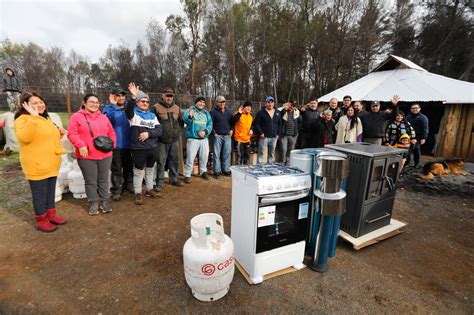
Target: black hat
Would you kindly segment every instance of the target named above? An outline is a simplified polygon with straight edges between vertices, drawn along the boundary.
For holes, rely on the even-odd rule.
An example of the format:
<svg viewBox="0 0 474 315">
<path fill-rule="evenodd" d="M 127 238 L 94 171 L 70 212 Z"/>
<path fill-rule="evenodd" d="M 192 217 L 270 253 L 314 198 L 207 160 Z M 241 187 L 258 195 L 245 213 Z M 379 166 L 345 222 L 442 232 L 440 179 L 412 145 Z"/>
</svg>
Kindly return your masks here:
<svg viewBox="0 0 474 315">
<path fill-rule="evenodd" d="M 194 104 L 195 104 L 200 101 L 204 101 L 205 102 L 206 101 L 204 97 L 200 96 L 196 98 Z"/>
<path fill-rule="evenodd" d="M 167 87 L 163 90 L 162 94 L 170 94 L 174 95 L 174 92 L 172 88 L 168 87 Z"/>
<path fill-rule="evenodd" d="M 122 88 L 118 87 L 114 87 L 113 89 L 112 87 L 111 94 L 116 95 L 126 95 L 126 93 Z"/>
<path fill-rule="evenodd" d="M 242 106 L 245 107 L 249 106 L 252 107 L 252 103 L 251 102 L 247 100 L 247 101 L 244 102 Z"/>
</svg>

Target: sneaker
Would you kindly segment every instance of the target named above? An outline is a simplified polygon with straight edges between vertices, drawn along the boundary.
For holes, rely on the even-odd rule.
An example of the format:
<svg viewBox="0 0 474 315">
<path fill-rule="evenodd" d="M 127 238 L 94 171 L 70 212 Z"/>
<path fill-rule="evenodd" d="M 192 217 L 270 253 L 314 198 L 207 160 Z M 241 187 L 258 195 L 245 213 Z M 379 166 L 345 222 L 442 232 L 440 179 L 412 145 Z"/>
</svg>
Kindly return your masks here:
<svg viewBox="0 0 474 315">
<path fill-rule="evenodd" d="M 114 194 L 112 196 L 112 200 L 116 202 L 121 200 L 121 194 L 119 193 Z"/>
<path fill-rule="evenodd" d="M 135 199 L 134 201 L 136 205 L 142 205 L 144 201 L 143 196 L 140 192 L 139 194 L 135 194 Z"/>
<path fill-rule="evenodd" d="M 171 182 L 171 185 L 178 187 L 182 187 L 184 186 L 182 182 L 180 181 L 173 181 L 175 182 Z"/>
<path fill-rule="evenodd" d="M 208 176 L 207 172 L 203 172 L 205 173 L 202 173 L 201 177 L 206 180 L 209 180 L 209 176 Z"/>
<path fill-rule="evenodd" d="M 160 197 L 159 193 L 157 192 L 153 189 L 149 190 L 145 192 L 145 196 L 149 197 L 156 198 Z"/>
<path fill-rule="evenodd" d="M 90 207 L 89 210 L 88 214 L 92 216 L 94 215 L 98 215 L 99 213 L 99 203 L 97 202 L 93 202 Z"/>
<path fill-rule="evenodd" d="M 215 179 L 219 179 L 219 178 L 221 174 L 220 172 L 217 172 L 213 174 L 213 176 Z"/>
<path fill-rule="evenodd" d="M 103 214 L 108 213 L 112 211 L 112 208 L 110 204 L 107 200 L 105 200 L 101 202 L 99 207 L 102 211 Z"/>
<path fill-rule="evenodd" d="M 227 177 L 230 176 L 231 176 L 231 172 L 229 170 L 228 172 L 224 171 L 223 174 L 223 175 Z"/>
<path fill-rule="evenodd" d="M 185 183 L 188 184 L 191 182 L 191 177 L 185 177 L 184 180 Z"/>
<path fill-rule="evenodd" d="M 155 186 L 153 189 L 155 192 L 161 192 L 162 190 L 162 186 L 160 185 Z"/>
</svg>

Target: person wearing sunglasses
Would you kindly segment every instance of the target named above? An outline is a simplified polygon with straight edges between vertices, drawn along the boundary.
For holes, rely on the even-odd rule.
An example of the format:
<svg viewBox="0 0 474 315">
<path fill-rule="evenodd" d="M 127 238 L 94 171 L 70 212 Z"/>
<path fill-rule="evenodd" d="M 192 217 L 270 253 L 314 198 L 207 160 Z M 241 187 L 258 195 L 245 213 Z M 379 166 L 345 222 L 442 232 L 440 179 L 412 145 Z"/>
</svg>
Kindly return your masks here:
<svg viewBox="0 0 474 315">
<path fill-rule="evenodd" d="M 257 163 L 264 163 L 264 156 L 267 155 L 267 162 L 271 164 L 274 162 L 274 157 L 276 145 L 281 131 L 281 114 L 279 110 L 275 108 L 275 101 L 272 96 L 268 96 L 265 101 L 266 107 L 257 112 L 253 126 L 255 133 L 259 136 L 258 149 Z"/>
<path fill-rule="evenodd" d="M 396 94 L 392 98 L 392 108 L 388 110 L 384 111 L 380 111 L 380 102 L 376 101 L 372 101 L 370 111 L 364 111 L 358 115 L 361 120 L 363 128 L 363 141 L 369 143 L 381 145 L 385 136 L 385 131 L 388 121 L 394 117 L 398 112 L 398 106 L 399 98 Z"/>
<path fill-rule="evenodd" d="M 232 112 L 226 108 L 226 100 L 224 96 L 218 96 L 216 100 L 216 106 L 212 109 L 210 113 L 213 123 L 213 129 L 212 133 L 213 137 L 213 172 L 214 178 L 218 179 L 221 174 L 225 176 L 230 176 L 231 153 L 232 143 L 231 139 L 233 134 L 233 128 L 231 123 L 232 117 Z"/>
<path fill-rule="evenodd" d="M 174 91 L 168 87 L 163 90 L 161 99 L 150 109 L 157 117 L 159 122 L 162 127 L 162 133 L 157 142 L 156 154 L 157 160 L 157 168 L 156 185 L 153 189 L 157 192 L 161 192 L 164 182 L 164 172 L 166 167 L 168 167 L 169 180 L 171 185 L 178 187 L 182 187 L 184 185 L 178 179 L 179 151 L 180 145 L 179 147 L 180 128 L 184 126 L 184 121 L 179 106 L 174 103 Z"/>
<path fill-rule="evenodd" d="M 130 145 L 133 164 L 133 182 L 135 198 L 135 204 L 142 205 L 144 201 L 142 190 L 142 184 L 144 178 L 146 189 L 145 196 L 155 198 L 159 196 L 154 190 L 154 165 L 156 161 L 156 155 L 157 139 L 162 133 L 162 128 L 155 114 L 150 111 L 150 100 L 149 96 L 139 89 L 139 87 L 133 81 L 127 86 L 132 97 L 125 103 L 125 113 L 130 122 L 131 130 L 131 141 Z"/>
</svg>

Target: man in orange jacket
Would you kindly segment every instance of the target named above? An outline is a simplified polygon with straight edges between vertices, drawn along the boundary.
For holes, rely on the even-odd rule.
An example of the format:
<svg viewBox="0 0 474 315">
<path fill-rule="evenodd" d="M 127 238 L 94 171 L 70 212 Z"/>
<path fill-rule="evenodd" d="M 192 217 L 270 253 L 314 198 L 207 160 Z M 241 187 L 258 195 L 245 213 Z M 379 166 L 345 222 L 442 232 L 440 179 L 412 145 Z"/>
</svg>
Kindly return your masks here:
<svg viewBox="0 0 474 315">
<path fill-rule="evenodd" d="M 250 148 L 250 139 L 254 131 L 251 128 L 253 120 L 251 113 L 252 108 L 252 104 L 248 101 L 246 101 L 233 116 L 231 122 L 234 126 L 234 139 L 236 142 L 238 160 L 237 164 L 248 164 L 249 160 Z"/>
</svg>

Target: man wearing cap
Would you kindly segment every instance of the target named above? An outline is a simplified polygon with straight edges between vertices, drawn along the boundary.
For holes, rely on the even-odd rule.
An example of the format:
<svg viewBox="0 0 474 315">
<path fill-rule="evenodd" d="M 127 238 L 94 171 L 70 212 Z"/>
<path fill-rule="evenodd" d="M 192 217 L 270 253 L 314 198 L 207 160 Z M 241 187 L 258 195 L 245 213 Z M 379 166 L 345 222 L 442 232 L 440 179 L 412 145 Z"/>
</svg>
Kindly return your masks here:
<svg viewBox="0 0 474 315">
<path fill-rule="evenodd" d="M 251 129 L 253 118 L 251 114 L 252 106 L 251 101 L 246 101 L 243 105 L 239 107 L 238 111 L 234 114 L 231 123 L 234 127 L 234 139 L 236 143 L 237 155 L 237 164 L 241 165 L 244 164 L 248 164 L 249 160 L 250 150 L 250 139 L 254 131 Z"/>
<path fill-rule="evenodd" d="M 119 87 L 117 87 L 112 89 L 111 93 L 109 96 L 109 104 L 103 108 L 103 114 L 107 116 L 111 123 L 116 133 L 116 148 L 114 149 L 111 167 L 112 177 L 111 176 L 112 184 L 111 190 L 112 196 L 112 200 L 117 201 L 121 200 L 121 194 L 124 189 L 126 189 L 133 193 L 133 170 L 130 147 L 130 125 L 128 119 L 125 114 L 124 109 L 126 98 L 126 92 Z"/>
<path fill-rule="evenodd" d="M 254 123 L 254 130 L 259 137 L 257 163 L 263 163 L 264 155 L 268 155 L 267 163 L 273 163 L 276 144 L 279 136 L 281 125 L 281 114 L 278 110 L 274 108 L 275 102 L 274 98 L 271 95 L 266 98 L 266 107 L 257 112 Z"/>
<path fill-rule="evenodd" d="M 163 90 L 162 97 L 151 109 L 156 115 L 163 131 L 161 136 L 158 139 L 156 151 L 157 163 L 157 173 L 155 191 L 160 192 L 162 189 L 164 182 L 164 173 L 166 166 L 168 166 L 169 180 L 171 185 L 181 187 L 184 185 L 178 179 L 179 147 L 180 127 L 184 126 L 184 123 L 180 109 L 174 102 L 174 91 L 168 87 Z"/>
<path fill-rule="evenodd" d="M 396 95 L 392 97 L 392 105 L 393 109 L 395 109 L 393 114 L 390 110 L 384 111 L 380 111 L 380 102 L 374 100 L 371 104 L 371 111 L 364 111 L 359 114 L 363 127 L 363 141 L 369 143 L 382 145 L 383 139 L 385 136 L 385 132 L 388 122 L 392 117 L 398 113 L 398 109 L 397 104 L 400 98 Z"/>
<path fill-rule="evenodd" d="M 200 174 L 203 179 L 208 180 L 209 178 L 207 174 L 207 166 L 209 151 L 209 144 L 208 137 L 212 131 L 213 126 L 210 114 L 205 107 L 206 106 L 204 97 L 197 97 L 194 105 L 185 111 L 184 116 L 184 121 L 186 124 L 186 128 L 185 135 L 187 139 L 186 150 L 186 154 L 185 183 L 189 184 L 191 181 L 191 176 L 194 160 L 197 154 L 199 155 Z"/>
<path fill-rule="evenodd" d="M 216 105 L 210 112 L 213 124 L 213 154 L 214 152 L 213 171 L 214 176 L 217 180 L 220 175 L 229 176 L 231 175 L 230 169 L 231 151 L 231 138 L 233 133 L 233 129 L 231 124 L 232 112 L 226 108 L 226 100 L 224 96 L 218 96 L 216 100 Z"/>
<path fill-rule="evenodd" d="M 155 114 L 149 110 L 150 104 L 150 97 L 142 91 L 133 82 L 129 84 L 129 88 L 132 98 L 126 102 L 125 108 L 125 112 L 131 126 L 131 143 L 130 145 L 133 163 L 133 182 L 135 197 L 135 204 L 142 205 L 144 201 L 142 191 L 142 187 L 143 179 L 145 179 L 146 191 L 145 196 L 154 198 L 159 196 L 153 189 L 153 185 L 154 165 L 156 161 L 155 154 L 157 139 L 162 134 L 162 129 Z"/>
<path fill-rule="evenodd" d="M 284 104 L 283 108 L 279 108 L 282 116 L 280 144 L 281 158 L 283 163 L 286 164 L 289 162 L 289 154 L 294 148 L 296 143 L 296 139 L 300 129 L 301 125 L 301 120 L 300 111 L 297 109 L 294 101 L 290 101 Z"/>
<path fill-rule="evenodd" d="M 3 78 L 3 90 L 7 95 L 7 103 L 11 112 L 15 112 L 15 111 L 19 105 L 19 99 L 21 92 L 21 84 L 17 77 L 16 77 L 14 72 L 12 68 L 8 67 L 5 70 L 5 75 Z"/>
</svg>

